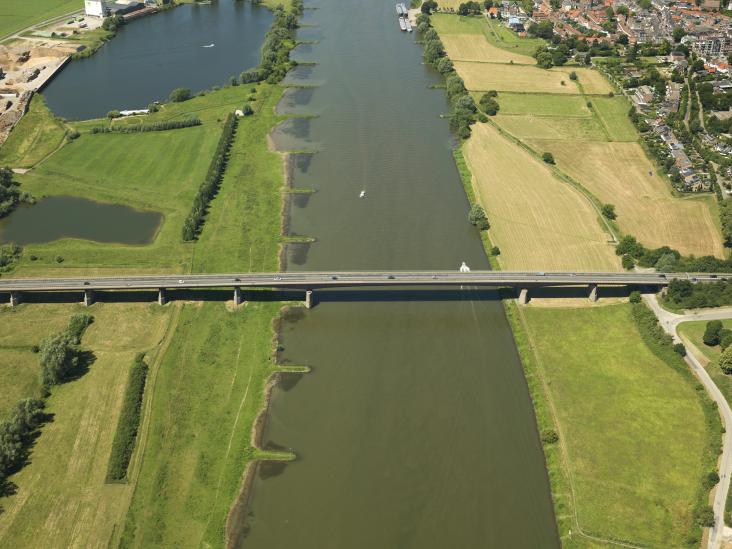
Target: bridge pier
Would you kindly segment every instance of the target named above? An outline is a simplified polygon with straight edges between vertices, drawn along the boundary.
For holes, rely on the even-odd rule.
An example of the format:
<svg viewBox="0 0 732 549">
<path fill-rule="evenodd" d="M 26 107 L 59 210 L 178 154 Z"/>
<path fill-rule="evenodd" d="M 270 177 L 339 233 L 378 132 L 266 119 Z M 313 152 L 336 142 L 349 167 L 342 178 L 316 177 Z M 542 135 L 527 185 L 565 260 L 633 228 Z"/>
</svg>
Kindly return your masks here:
<svg viewBox="0 0 732 549">
<path fill-rule="evenodd" d="M 9 303 L 10 307 L 14 307 L 20 304 L 21 300 L 21 296 L 20 292 L 11 292 L 10 295 Z"/>
<path fill-rule="evenodd" d="M 312 290 L 306 290 L 305 297 L 305 306 L 307 309 L 311 309 L 314 305 L 314 301 L 313 292 Z"/>
<path fill-rule="evenodd" d="M 589 287 L 589 300 L 592 302 L 597 302 L 599 298 L 598 291 L 598 285 L 596 284 L 590 284 Z"/>
<path fill-rule="evenodd" d="M 94 290 L 89 289 L 84 291 L 84 298 L 83 302 L 84 306 L 88 307 L 92 305 L 95 301 L 95 294 Z"/>
<path fill-rule="evenodd" d="M 167 299 L 166 292 L 165 288 L 161 288 L 159 289 L 158 298 L 158 304 L 162 306 L 166 304 L 167 303 Z"/>
<path fill-rule="evenodd" d="M 240 305 L 246 301 L 240 287 L 236 286 L 238 287 L 234 287 L 234 303 L 236 306 Z"/>
<path fill-rule="evenodd" d="M 518 300 L 519 304 L 523 305 L 527 305 L 530 299 L 529 294 L 528 288 L 521 288 Z"/>
</svg>

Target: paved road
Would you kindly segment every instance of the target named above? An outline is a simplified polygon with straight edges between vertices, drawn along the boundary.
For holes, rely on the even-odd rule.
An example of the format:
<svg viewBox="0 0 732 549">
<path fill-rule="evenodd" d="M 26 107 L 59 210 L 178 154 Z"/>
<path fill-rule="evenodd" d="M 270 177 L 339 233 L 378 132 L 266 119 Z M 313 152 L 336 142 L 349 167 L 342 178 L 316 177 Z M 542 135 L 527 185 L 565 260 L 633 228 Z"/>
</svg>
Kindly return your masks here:
<svg viewBox="0 0 732 549">
<path fill-rule="evenodd" d="M 254 287 L 311 289 L 329 287 L 384 286 L 453 286 L 460 285 L 483 286 L 511 286 L 518 287 L 602 285 L 666 286 L 673 277 L 690 279 L 694 281 L 707 282 L 723 279 L 726 275 L 676 273 L 672 274 L 609 272 L 604 273 L 479 271 L 462 272 L 456 271 L 402 271 L 263 273 L 239 273 L 183 275 L 178 274 L 143 276 L 67 278 L 0 279 L 0 292 L 94 290 L 108 290 L 178 288 Z"/>
<path fill-rule="evenodd" d="M 723 449 L 719 466 L 720 482 L 715 493 L 713 505 L 715 520 L 715 525 L 710 531 L 707 549 L 719 549 L 724 535 L 724 516 L 726 499 L 730 484 L 730 478 L 732 474 L 732 410 L 724 396 L 706 371 L 697 357 L 688 349 L 686 360 L 711 397 L 717 404 L 724 421 L 725 431 L 723 438 Z M 698 320 L 719 320 L 732 318 L 732 308 L 723 308 L 703 311 L 680 315 L 667 311 L 660 306 L 655 295 L 645 295 L 644 299 L 654 312 L 665 330 L 674 337 L 675 341 L 681 341 L 677 330 L 679 323 Z"/>
</svg>

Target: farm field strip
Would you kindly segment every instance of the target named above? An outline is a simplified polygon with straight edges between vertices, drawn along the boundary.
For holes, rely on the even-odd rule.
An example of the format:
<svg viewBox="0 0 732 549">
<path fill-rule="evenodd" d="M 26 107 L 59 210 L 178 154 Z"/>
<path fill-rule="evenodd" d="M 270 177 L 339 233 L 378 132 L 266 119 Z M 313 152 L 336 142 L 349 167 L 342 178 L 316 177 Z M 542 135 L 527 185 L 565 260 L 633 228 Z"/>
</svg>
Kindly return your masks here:
<svg viewBox="0 0 732 549">
<path fill-rule="evenodd" d="M 602 230 L 598 218 L 598 214 L 589 201 L 571 186 L 558 180 L 548 168 L 526 151 L 501 136 L 498 130 L 487 124 L 474 125 L 472 138 L 466 143 L 463 150 L 474 177 L 474 186 L 492 224 L 491 239 L 502 250 L 499 259 L 502 267 L 508 269 L 568 270 L 620 270 L 619 261 L 608 241 L 610 236 Z"/>
</svg>

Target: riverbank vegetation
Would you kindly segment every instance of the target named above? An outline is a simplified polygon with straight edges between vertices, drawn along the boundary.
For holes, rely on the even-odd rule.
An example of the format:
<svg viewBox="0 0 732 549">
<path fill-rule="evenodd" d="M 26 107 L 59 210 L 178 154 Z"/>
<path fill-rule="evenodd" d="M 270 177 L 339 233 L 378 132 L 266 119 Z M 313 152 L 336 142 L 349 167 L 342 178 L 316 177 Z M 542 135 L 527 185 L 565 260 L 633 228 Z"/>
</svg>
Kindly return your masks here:
<svg viewBox="0 0 732 549">
<path fill-rule="evenodd" d="M 716 411 L 704 392 L 664 336 L 653 315 L 643 304 L 572 309 L 521 308 L 519 315 L 527 335 L 541 390 L 547 395 L 548 410 L 558 432 L 561 457 L 554 465 L 565 468 L 568 493 L 558 494 L 573 522 L 571 538 L 565 531 L 564 546 L 585 547 L 594 543 L 582 535 L 655 547 L 680 547 L 698 544 L 702 530 L 696 519 L 706 504 L 707 490 L 701 480 L 714 469 L 720 441 L 720 423 Z"/>
<path fill-rule="evenodd" d="M 120 132 L 118 133 L 141 133 L 155 131 L 164 131 L 184 128 L 198 126 L 202 124 L 201 120 L 196 117 L 186 119 L 165 121 L 147 124 L 143 123 L 136 125 L 122 125 L 96 126 L 90 129 L 91 134 Z"/>
</svg>

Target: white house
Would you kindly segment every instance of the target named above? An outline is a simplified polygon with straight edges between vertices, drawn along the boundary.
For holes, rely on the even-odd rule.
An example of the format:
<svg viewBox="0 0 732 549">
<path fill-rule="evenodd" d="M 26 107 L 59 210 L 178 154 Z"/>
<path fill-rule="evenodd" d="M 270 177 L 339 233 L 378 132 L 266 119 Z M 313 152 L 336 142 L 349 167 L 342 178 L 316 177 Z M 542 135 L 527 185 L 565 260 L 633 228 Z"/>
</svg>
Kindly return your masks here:
<svg viewBox="0 0 732 549">
<path fill-rule="evenodd" d="M 107 9 L 104 0 L 85 0 L 85 14 L 88 16 L 101 17 L 105 17 L 107 13 Z"/>
</svg>

